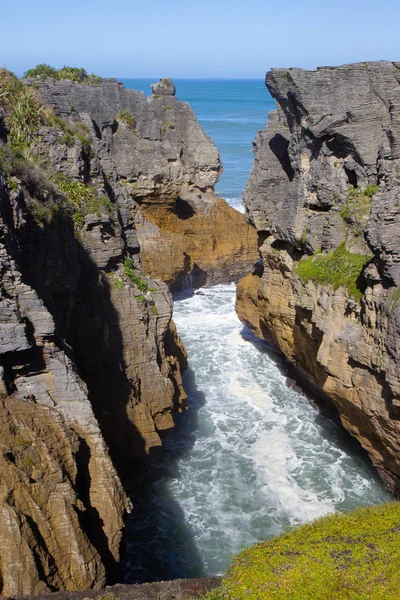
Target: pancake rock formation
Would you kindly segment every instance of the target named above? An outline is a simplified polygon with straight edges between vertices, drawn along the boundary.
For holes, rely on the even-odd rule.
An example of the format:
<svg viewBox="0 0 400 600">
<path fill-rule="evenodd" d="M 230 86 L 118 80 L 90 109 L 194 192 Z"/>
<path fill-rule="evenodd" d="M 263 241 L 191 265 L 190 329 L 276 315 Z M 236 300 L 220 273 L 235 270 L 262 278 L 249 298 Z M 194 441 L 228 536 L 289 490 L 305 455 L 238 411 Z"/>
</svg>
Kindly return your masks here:
<svg viewBox="0 0 400 600">
<path fill-rule="evenodd" d="M 334 403 L 345 428 L 360 441 L 389 489 L 398 494 L 400 479 L 400 174 L 400 64 L 381 61 L 306 71 L 299 69 L 274 69 L 266 75 L 266 84 L 277 103 L 277 110 L 271 113 L 266 130 L 260 131 L 254 142 L 255 162 L 243 197 L 248 214 L 258 231 L 262 265 L 238 285 L 237 306 L 239 317 L 259 336 L 275 344 L 294 366 L 300 379 L 322 397 Z"/>
<path fill-rule="evenodd" d="M 254 228 L 246 223 L 242 214 L 232 208 L 214 192 L 214 185 L 218 182 L 222 169 L 218 150 L 199 124 L 189 104 L 178 101 L 175 97 L 175 86 L 169 78 L 152 85 L 153 93 L 148 99 L 143 93 L 124 88 L 113 80 L 104 83 L 100 86 L 84 86 L 68 81 L 45 81 L 38 90 L 45 102 L 64 118 L 86 124 L 92 132 L 96 160 L 91 163 L 91 169 L 101 173 L 105 183 L 111 188 L 116 198 L 122 198 L 132 220 L 130 227 L 136 229 L 135 247 L 140 246 L 140 260 L 147 275 L 166 282 L 173 292 L 183 288 L 235 281 L 250 268 L 257 258 L 257 237 Z"/>
<path fill-rule="evenodd" d="M 151 99 L 133 90 L 126 90 L 113 79 L 94 86 L 51 80 L 19 83 L 9 72 L 1 69 L 0 140 L 0 480 L 1 520 L 0 595 L 15 596 L 61 590 L 100 588 L 117 580 L 124 516 L 132 507 L 121 482 L 133 459 L 160 445 L 162 432 L 174 427 L 173 413 L 186 407 L 181 375 L 186 366 L 186 355 L 172 320 L 172 297 L 167 285 L 192 278 L 197 284 L 228 279 L 227 269 L 243 274 L 255 256 L 250 246 L 255 232 L 212 191 L 221 168 L 217 151 L 197 123 L 190 107 L 175 100 L 172 81 L 162 79 Z M 219 235 L 218 224 L 237 233 L 234 241 L 221 252 L 218 237 L 202 256 L 195 235 L 207 236 L 206 230 Z M 22 99 L 39 118 L 25 122 L 25 130 L 11 129 L 15 98 Z M 160 226 L 166 212 L 177 210 L 178 203 L 185 208 L 184 228 L 165 234 Z"/>
</svg>

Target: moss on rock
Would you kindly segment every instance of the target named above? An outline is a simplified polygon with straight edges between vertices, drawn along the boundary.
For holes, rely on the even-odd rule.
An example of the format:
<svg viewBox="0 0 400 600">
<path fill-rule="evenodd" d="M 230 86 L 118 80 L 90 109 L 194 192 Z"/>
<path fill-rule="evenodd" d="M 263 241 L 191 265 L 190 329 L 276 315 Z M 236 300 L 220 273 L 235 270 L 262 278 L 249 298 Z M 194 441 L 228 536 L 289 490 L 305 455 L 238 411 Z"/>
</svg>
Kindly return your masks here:
<svg viewBox="0 0 400 600">
<path fill-rule="evenodd" d="M 375 507 L 361 508 L 347 515 L 333 515 L 317 520 L 270 541 L 258 544 L 238 555 L 223 580 L 222 586 L 206 596 L 206 600 L 312 600 L 354 600 L 362 598 L 372 600 L 394 600 L 400 597 L 400 578 L 398 574 L 400 555 L 400 503 L 394 502 Z"/>
<path fill-rule="evenodd" d="M 363 271 L 370 258 L 364 255 L 350 253 L 345 248 L 343 243 L 333 253 L 325 254 L 319 254 L 301 259 L 296 269 L 296 274 L 305 282 L 310 280 L 322 284 L 332 284 L 335 290 L 341 286 L 346 287 L 350 295 L 354 297 L 356 300 L 360 300 L 363 294 L 362 283 L 361 285 L 360 278 Z"/>
</svg>

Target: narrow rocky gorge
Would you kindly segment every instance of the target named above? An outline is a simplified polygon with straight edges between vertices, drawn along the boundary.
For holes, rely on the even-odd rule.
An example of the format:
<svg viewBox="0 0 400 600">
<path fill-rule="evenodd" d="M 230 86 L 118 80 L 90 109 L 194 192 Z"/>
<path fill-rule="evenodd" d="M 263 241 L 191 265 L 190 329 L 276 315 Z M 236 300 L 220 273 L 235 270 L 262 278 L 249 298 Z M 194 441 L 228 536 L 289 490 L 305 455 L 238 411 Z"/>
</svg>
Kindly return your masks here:
<svg viewBox="0 0 400 600">
<path fill-rule="evenodd" d="M 321 399 L 335 406 L 346 429 L 360 441 L 389 489 L 398 495 L 400 478 L 399 441 L 400 396 L 399 363 L 400 306 L 399 301 L 400 267 L 399 243 L 400 203 L 400 64 L 382 61 L 306 71 L 299 69 L 274 69 L 266 75 L 266 85 L 277 102 L 277 110 L 270 114 L 267 128 L 259 133 L 254 142 L 255 162 L 243 197 L 248 216 L 258 231 L 262 265 L 239 282 L 236 305 L 239 316 L 256 334 L 277 346 L 295 368 L 298 378 Z"/>
<path fill-rule="evenodd" d="M 152 97 L 124 88 L 113 79 L 92 87 L 68 81 L 34 81 L 35 94 L 49 111 L 29 146 L 29 160 L 9 148 L 6 110 L 2 112 L 0 158 L 0 226 L 1 288 L 0 311 L 1 510 L 0 537 L 3 547 L 0 565 L 0 593 L 7 596 L 59 590 L 99 588 L 117 579 L 124 519 L 132 504 L 121 482 L 133 459 L 160 445 L 162 432 L 174 426 L 173 412 L 186 409 L 181 377 L 187 357 L 172 320 L 171 289 L 229 281 L 246 272 L 256 258 L 256 231 L 212 191 L 221 171 L 219 153 L 201 128 L 189 106 L 176 100 L 173 83 L 166 79 L 155 85 Z"/>
</svg>

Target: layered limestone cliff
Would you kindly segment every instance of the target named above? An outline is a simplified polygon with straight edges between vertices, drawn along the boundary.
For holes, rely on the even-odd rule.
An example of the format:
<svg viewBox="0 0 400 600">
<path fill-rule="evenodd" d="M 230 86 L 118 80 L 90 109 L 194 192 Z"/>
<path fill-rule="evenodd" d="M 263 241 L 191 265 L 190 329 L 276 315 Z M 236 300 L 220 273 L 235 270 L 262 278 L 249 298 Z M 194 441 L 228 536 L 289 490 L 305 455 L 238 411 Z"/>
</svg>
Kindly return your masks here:
<svg viewBox="0 0 400 600">
<path fill-rule="evenodd" d="M 67 81 L 35 81 L 33 94 L 42 102 L 42 107 L 3 69 L 0 118 L 0 291 L 0 488 L 2 517 L 0 525 L 0 594 L 17 595 L 57 590 L 100 588 L 117 577 L 121 537 L 125 515 L 131 506 L 119 478 L 130 466 L 132 459 L 161 444 L 161 433 L 174 426 L 173 413 L 186 407 L 181 375 L 186 366 L 186 356 L 172 320 L 172 298 L 164 278 L 175 290 L 191 281 L 196 285 L 227 280 L 246 271 L 254 258 L 254 231 L 212 191 L 221 169 L 217 150 L 198 124 L 189 106 L 176 101 L 172 82 L 165 80 L 156 85 L 152 99 L 109 80 L 95 86 L 86 86 Z M 11 131 L 13 104 L 21 100 L 40 117 L 35 121 L 26 115 L 25 129 Z M 40 124 L 39 130 L 33 129 L 32 122 Z"/>
<path fill-rule="evenodd" d="M 87 387 L 78 374 L 68 343 L 64 340 L 68 308 L 76 291 L 80 269 L 72 224 L 69 218 L 39 228 L 25 208 L 27 192 L 16 178 L 8 182 L 16 188 L 12 192 L 0 172 L 0 245 L 1 267 L 0 332 L 0 449 L 1 542 L 0 589 L 4 595 L 16 595 L 61 589 L 100 587 L 106 583 L 106 570 L 111 577 L 117 566 L 125 511 L 130 506 L 109 455 L 88 395 Z"/>
<path fill-rule="evenodd" d="M 166 282 L 173 291 L 188 287 L 196 287 L 237 280 L 257 259 L 255 230 L 245 222 L 244 217 L 215 194 L 214 189 L 222 170 L 219 154 L 213 143 L 200 126 L 190 106 L 177 100 L 173 83 L 167 79 L 153 85 L 153 93 L 148 99 L 143 93 L 123 87 L 114 80 L 105 81 L 101 86 L 83 86 L 73 82 L 48 80 L 39 86 L 39 92 L 45 103 L 53 108 L 56 113 L 70 121 L 83 123 L 89 128 L 95 159 L 79 164 L 80 176 L 101 177 L 106 188 L 125 210 L 130 219 L 129 230 L 131 250 L 140 249 L 140 260 L 147 275 Z M 75 162 L 69 175 L 77 175 Z"/>
<path fill-rule="evenodd" d="M 259 247 L 262 263 L 257 271 L 243 279 L 238 286 L 237 308 L 240 318 L 260 336 L 276 344 L 294 366 L 302 380 L 336 405 L 343 424 L 366 449 L 388 488 L 398 494 L 400 481 L 400 287 L 400 153 L 400 63 L 374 62 L 322 68 L 315 71 L 273 69 L 266 77 L 266 84 L 277 102 L 277 110 L 271 113 L 266 130 L 260 131 L 255 140 L 255 161 L 244 195 L 244 201 L 250 218 L 259 232 Z"/>
</svg>

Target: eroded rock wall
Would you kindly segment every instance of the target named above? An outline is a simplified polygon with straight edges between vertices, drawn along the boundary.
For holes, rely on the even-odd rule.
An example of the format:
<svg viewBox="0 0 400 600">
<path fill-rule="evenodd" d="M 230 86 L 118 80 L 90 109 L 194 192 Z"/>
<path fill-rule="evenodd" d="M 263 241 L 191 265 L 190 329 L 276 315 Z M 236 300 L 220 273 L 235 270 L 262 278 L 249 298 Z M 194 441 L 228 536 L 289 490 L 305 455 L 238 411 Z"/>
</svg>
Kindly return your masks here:
<svg viewBox="0 0 400 600">
<path fill-rule="evenodd" d="M 266 77 L 266 84 L 277 101 L 277 110 L 271 113 L 266 130 L 260 131 L 254 142 L 255 162 L 245 191 L 244 200 L 250 218 L 257 228 L 262 266 L 260 270 L 244 278 L 238 286 L 237 310 L 240 318 L 260 336 L 277 345 L 309 385 L 334 402 L 344 425 L 364 446 L 389 489 L 399 493 L 400 461 L 400 369 L 400 312 L 399 295 L 400 273 L 399 238 L 400 210 L 400 63 L 376 62 L 322 68 L 315 71 L 273 69 Z"/>
<path fill-rule="evenodd" d="M 69 120 L 83 123 L 91 130 L 94 158 L 81 161 L 78 174 L 76 160 L 68 170 L 72 149 L 66 149 L 63 157 L 56 158 L 71 175 L 85 175 L 101 178 L 106 188 L 125 209 L 125 218 L 129 220 L 128 231 L 133 249 L 140 247 L 140 259 L 147 275 L 165 281 L 172 290 L 213 284 L 236 280 L 248 270 L 257 258 L 255 229 L 244 221 L 244 217 L 215 194 L 214 189 L 222 171 L 218 150 L 199 124 L 190 106 L 175 99 L 175 88 L 170 80 L 164 80 L 153 86 L 155 93 L 147 99 L 143 93 L 124 88 L 113 79 L 98 86 L 84 86 L 69 82 L 47 81 L 39 86 L 40 97 L 59 115 Z M 136 236 L 131 232 L 136 228 Z"/>
<path fill-rule="evenodd" d="M 0 252 L 1 256 L 0 341 L 0 485 L 2 518 L 0 526 L 0 593 L 13 596 L 47 591 L 98 588 L 118 578 L 119 552 L 125 514 L 132 508 L 119 478 L 130 470 L 132 459 L 161 444 L 161 433 L 174 426 L 173 413 L 186 408 L 181 375 L 186 366 L 186 355 L 172 320 L 172 297 L 164 279 L 171 289 L 233 280 L 248 269 L 255 257 L 255 231 L 212 190 L 221 170 L 218 152 L 198 124 L 189 106 L 174 99 L 172 81 L 160 81 L 150 99 L 111 80 L 92 87 L 69 81 L 34 81 L 37 96 L 52 112 L 42 112 L 42 126 L 29 137 L 28 160 L 12 152 L 7 143 L 7 107 L 0 115 Z"/>
<path fill-rule="evenodd" d="M 0 464 L 1 539 L 0 590 L 4 595 L 17 595 L 62 589 L 101 587 L 106 583 L 106 572 L 112 580 L 117 568 L 124 515 L 130 506 L 110 457 L 88 396 L 86 385 L 79 376 L 68 346 L 56 324 L 57 315 L 50 312 L 51 300 L 68 295 L 70 302 L 76 290 L 80 270 L 71 220 L 38 228 L 26 210 L 25 196 L 22 188 L 11 193 L 0 172 L 0 244 L 1 267 L 0 332 Z M 56 254 L 54 244 L 60 244 L 64 240 L 64 250 Z"/>
</svg>

